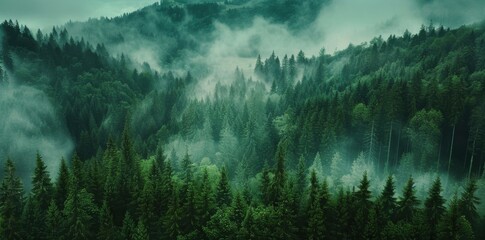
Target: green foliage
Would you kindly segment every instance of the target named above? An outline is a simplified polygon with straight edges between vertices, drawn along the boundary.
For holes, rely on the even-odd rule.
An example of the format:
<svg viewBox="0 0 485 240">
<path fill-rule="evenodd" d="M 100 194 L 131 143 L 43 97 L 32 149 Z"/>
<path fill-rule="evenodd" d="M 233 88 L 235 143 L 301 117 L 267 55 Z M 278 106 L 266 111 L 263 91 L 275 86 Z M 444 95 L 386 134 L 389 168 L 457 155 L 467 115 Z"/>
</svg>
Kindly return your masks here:
<svg viewBox="0 0 485 240">
<path fill-rule="evenodd" d="M 11 159 L 8 158 L 5 165 L 4 171 L 4 175 L 0 189 L 0 231 L 2 238 L 9 239 L 22 239 L 21 232 L 20 216 L 21 216 L 23 205 L 23 189 L 22 184 L 19 178 L 15 174 L 15 168 L 14 164 Z"/>
</svg>

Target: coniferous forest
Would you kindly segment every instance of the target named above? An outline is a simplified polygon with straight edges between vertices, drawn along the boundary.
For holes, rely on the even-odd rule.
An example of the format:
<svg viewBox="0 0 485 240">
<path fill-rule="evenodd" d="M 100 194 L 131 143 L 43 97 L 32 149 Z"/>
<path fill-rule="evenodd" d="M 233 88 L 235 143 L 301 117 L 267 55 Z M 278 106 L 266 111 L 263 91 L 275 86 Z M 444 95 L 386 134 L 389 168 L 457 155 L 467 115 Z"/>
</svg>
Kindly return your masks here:
<svg viewBox="0 0 485 240">
<path fill-rule="evenodd" d="M 212 43 L 220 44 L 225 31 L 242 31 L 262 25 L 282 27 L 291 35 L 307 35 L 303 28 L 319 19 L 320 11 L 333 1 L 248 1 L 241 0 L 224 2 L 184 1 L 164 1 L 118 17 L 93 19 L 85 22 L 72 22 L 45 30 L 34 31 L 14 20 L 5 20 L 0 27 L 0 239 L 293 239 L 485 239 L 485 53 L 485 22 L 450 28 L 430 23 L 413 32 L 378 36 L 331 53 L 324 48 L 316 52 L 281 53 L 268 49 L 260 54 L 261 38 L 249 37 L 249 43 L 224 55 L 214 50 Z M 224 58 L 250 59 L 251 63 L 223 64 Z"/>
</svg>

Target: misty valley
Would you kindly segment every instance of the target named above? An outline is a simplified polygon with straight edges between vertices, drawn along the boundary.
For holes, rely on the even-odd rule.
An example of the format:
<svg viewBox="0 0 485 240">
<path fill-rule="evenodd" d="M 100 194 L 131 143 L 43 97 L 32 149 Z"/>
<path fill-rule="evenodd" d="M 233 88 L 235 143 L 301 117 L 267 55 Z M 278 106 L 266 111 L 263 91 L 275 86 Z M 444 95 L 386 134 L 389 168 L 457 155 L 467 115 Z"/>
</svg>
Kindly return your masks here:
<svg viewBox="0 0 485 240">
<path fill-rule="evenodd" d="M 64 22 L 35 29 L 15 19 L 4 19 L 0 10 L 0 233 L 0 239 L 100 239 L 453 239 L 485 239 L 485 77 L 485 18 L 473 9 L 485 9 L 485 2 L 467 0 L 455 13 L 445 12 L 454 6 L 453 1 L 413 1 L 388 4 L 381 0 L 372 0 L 367 7 L 381 13 L 386 22 L 369 15 L 361 18 L 358 2 L 330 0 L 163 0 L 118 16 Z M 402 12 L 389 11 L 399 5 Z"/>
</svg>

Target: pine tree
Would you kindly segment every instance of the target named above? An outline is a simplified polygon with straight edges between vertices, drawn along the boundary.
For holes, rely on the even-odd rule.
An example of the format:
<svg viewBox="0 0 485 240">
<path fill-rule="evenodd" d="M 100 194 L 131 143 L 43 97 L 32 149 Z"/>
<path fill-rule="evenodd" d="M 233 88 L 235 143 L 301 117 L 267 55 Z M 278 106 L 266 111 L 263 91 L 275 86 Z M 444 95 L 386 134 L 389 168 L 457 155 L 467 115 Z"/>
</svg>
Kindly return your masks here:
<svg viewBox="0 0 485 240">
<path fill-rule="evenodd" d="M 385 187 L 384 188 L 379 199 L 379 201 L 382 207 L 383 215 L 386 221 L 393 219 L 397 206 L 395 194 L 395 188 L 393 178 L 390 174 L 386 181 Z"/>
<path fill-rule="evenodd" d="M 261 199 L 264 205 L 266 205 L 266 206 L 270 204 L 271 198 L 270 190 L 271 182 L 269 174 L 269 169 L 265 166 L 262 171 L 261 182 L 260 189 L 261 195 Z"/>
<path fill-rule="evenodd" d="M 126 212 L 125 217 L 124 215 L 123 223 L 121 231 L 122 239 L 127 240 L 134 240 L 134 236 L 136 231 L 136 227 L 134 221 L 129 213 L 130 212 Z"/>
<path fill-rule="evenodd" d="M 202 233 L 202 227 L 209 221 L 210 217 L 214 212 L 215 207 L 214 204 L 214 199 L 208 174 L 207 169 L 204 170 L 201 183 L 199 187 L 199 190 L 196 197 L 196 202 L 197 222 L 197 226 L 201 229 L 197 229 Z"/>
<path fill-rule="evenodd" d="M 180 205 L 178 191 L 177 189 L 174 189 L 168 206 L 168 210 L 163 223 L 164 226 L 166 239 L 175 239 L 180 235 L 181 231 L 180 225 L 181 223 L 181 218 Z"/>
<path fill-rule="evenodd" d="M 93 220 L 97 211 L 96 207 L 93 202 L 92 194 L 88 193 L 84 188 L 80 190 L 74 190 L 72 189 L 66 201 L 65 206 L 63 213 L 66 219 L 66 224 L 68 227 L 67 238 L 74 240 L 88 239 L 93 237 L 92 226 L 93 228 Z"/>
<path fill-rule="evenodd" d="M 46 226 L 45 233 L 46 239 L 53 240 L 65 239 L 64 238 L 65 230 L 64 219 L 61 212 L 58 208 L 54 200 L 52 200 L 47 210 L 46 217 Z"/>
<path fill-rule="evenodd" d="M 311 173 L 310 182 L 310 187 L 307 208 L 308 225 L 307 230 L 307 239 L 318 239 L 324 235 L 325 228 L 323 216 L 323 213 L 319 199 L 319 187 L 318 180 L 314 168 Z"/>
<path fill-rule="evenodd" d="M 231 202 L 231 193 L 230 186 L 228 180 L 227 171 L 225 166 L 223 166 L 220 173 L 220 178 L 217 186 L 216 193 L 216 198 L 217 206 L 221 208 L 225 206 L 229 206 Z"/>
<path fill-rule="evenodd" d="M 99 230 L 97 236 L 98 240 L 110 240 L 117 239 L 116 236 L 117 233 L 113 221 L 113 217 L 106 201 L 103 201 L 103 202 L 102 206 L 100 210 L 99 223 Z"/>
<path fill-rule="evenodd" d="M 477 208 L 476 206 L 480 204 L 480 200 L 479 199 L 475 194 L 477 190 L 477 184 L 476 180 L 471 179 L 468 183 L 458 202 L 458 206 L 460 213 L 464 215 L 467 220 L 474 226 L 478 221 L 480 217 L 478 213 Z"/>
<path fill-rule="evenodd" d="M 4 239 L 10 239 L 14 240 L 23 238 L 20 235 L 21 231 L 20 218 L 22 212 L 23 194 L 23 189 L 22 184 L 20 180 L 15 174 L 15 168 L 12 160 L 8 157 L 4 170 L 4 177 L 0 189 L 0 235 Z"/>
<path fill-rule="evenodd" d="M 285 155 L 286 147 L 282 146 L 285 144 L 281 143 L 280 143 L 275 157 L 276 159 L 276 166 L 274 180 L 272 184 L 272 201 L 273 203 L 277 203 L 281 201 L 282 199 L 282 195 L 286 182 L 285 160 Z"/>
<path fill-rule="evenodd" d="M 64 208 L 64 204 L 66 200 L 68 195 L 69 179 L 69 173 L 68 168 L 64 159 L 63 157 L 61 160 L 58 176 L 56 182 L 54 198 L 59 209 L 63 209 Z"/>
<path fill-rule="evenodd" d="M 425 207 L 424 211 L 427 225 L 428 223 L 429 237 L 431 239 L 436 239 L 437 235 L 437 231 L 436 227 L 445 211 L 444 205 L 445 201 L 441 195 L 441 182 L 439 176 L 434 182 L 431 188 L 430 188 L 428 196 L 424 203 Z"/>
<path fill-rule="evenodd" d="M 33 213 L 32 219 L 29 219 L 30 223 L 30 234 L 36 239 L 44 239 L 46 235 L 45 231 L 46 227 L 45 223 L 46 212 L 49 206 L 52 196 L 53 190 L 51 180 L 47 171 L 46 166 L 43 161 L 39 153 L 37 153 L 36 158 L 36 165 L 33 178 L 32 185 L 32 203 L 31 201 L 32 215 Z"/>
<path fill-rule="evenodd" d="M 133 236 L 133 240 L 146 240 L 150 239 L 146 228 L 142 221 L 140 220 L 139 220 Z"/>
<path fill-rule="evenodd" d="M 398 203 L 398 218 L 399 220 L 403 220 L 410 223 L 414 216 L 416 209 L 417 205 L 418 207 L 419 202 L 415 194 L 414 186 L 414 182 L 412 177 L 410 177 L 407 182 L 403 190 L 403 192 L 402 197 L 400 197 L 397 203 Z"/>
<path fill-rule="evenodd" d="M 473 231 L 471 225 L 468 221 L 464 216 L 460 214 L 458 200 L 456 193 L 450 203 L 447 212 L 445 213 L 441 222 L 439 225 L 439 231 L 438 238 L 443 240 L 452 239 L 474 239 Z"/>
<path fill-rule="evenodd" d="M 371 197 L 371 193 L 369 189 L 370 185 L 370 182 L 367 177 L 367 172 L 364 172 L 363 177 L 358 187 L 360 189 L 355 193 L 356 207 L 356 214 L 355 219 L 356 223 L 353 228 L 355 236 L 364 236 L 368 228 L 369 220 L 369 216 L 370 210 L 372 206 Z"/>
</svg>

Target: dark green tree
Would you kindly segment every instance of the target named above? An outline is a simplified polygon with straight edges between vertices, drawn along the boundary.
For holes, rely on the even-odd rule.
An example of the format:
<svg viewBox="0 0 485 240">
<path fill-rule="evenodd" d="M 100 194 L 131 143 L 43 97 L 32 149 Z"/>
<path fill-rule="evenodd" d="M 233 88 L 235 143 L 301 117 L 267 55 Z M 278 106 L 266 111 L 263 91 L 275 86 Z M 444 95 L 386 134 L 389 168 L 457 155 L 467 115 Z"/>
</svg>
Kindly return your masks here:
<svg viewBox="0 0 485 240">
<path fill-rule="evenodd" d="M 397 206 L 395 194 L 395 189 L 393 177 L 389 175 L 386 181 L 386 183 L 382 192 L 378 200 L 380 203 L 382 207 L 383 215 L 386 221 L 391 220 L 393 219 Z"/>
<path fill-rule="evenodd" d="M 480 203 L 480 199 L 475 195 L 477 190 L 478 189 L 476 180 L 472 179 L 468 183 L 458 202 L 458 206 L 460 213 L 464 215 L 467 220 L 474 226 L 477 224 L 480 217 L 477 210 L 477 205 L 481 204 Z"/>
<path fill-rule="evenodd" d="M 464 216 L 460 214 L 458 200 L 456 194 L 452 199 L 450 203 L 447 211 L 444 215 L 442 220 L 439 225 L 439 230 L 438 239 L 444 239 L 442 240 L 451 239 L 474 239 L 473 231 L 471 225 L 468 221 Z"/>
<path fill-rule="evenodd" d="M 414 182 L 412 177 L 410 177 L 407 182 L 403 190 L 403 194 L 402 195 L 397 202 L 398 206 L 397 212 L 398 216 L 398 220 L 403 220 L 409 222 L 412 220 L 415 214 L 417 206 L 418 206 L 419 202 L 415 194 L 414 186 Z"/>
<path fill-rule="evenodd" d="M 10 158 L 8 158 L 5 165 L 4 171 L 4 175 L 0 190 L 0 232 L 3 239 L 10 239 L 14 240 L 18 239 L 22 239 L 22 236 L 20 235 L 21 231 L 20 217 L 22 213 L 23 195 L 23 189 L 21 181 L 15 174 L 15 168 L 14 164 Z"/>
<path fill-rule="evenodd" d="M 228 206 L 231 202 L 231 192 L 227 174 L 227 170 L 225 166 L 223 166 L 220 172 L 220 176 L 216 191 L 216 198 L 217 206 L 222 208 L 224 206 Z"/>
<path fill-rule="evenodd" d="M 54 195 L 54 198 L 59 209 L 63 209 L 64 208 L 64 204 L 66 200 L 68 195 L 69 181 L 69 171 L 65 161 L 62 157 L 59 169 L 58 176 L 56 180 Z"/>
<path fill-rule="evenodd" d="M 36 239 L 45 239 L 46 234 L 45 229 L 46 231 L 46 213 L 52 198 L 53 189 L 50 177 L 45 164 L 41 157 L 39 153 L 37 153 L 36 158 L 36 165 L 32 182 L 31 205 L 33 217 L 29 220 L 30 224 L 30 234 Z"/>
<path fill-rule="evenodd" d="M 432 186 L 429 191 L 428 196 L 423 204 L 425 205 L 424 212 L 428 229 L 429 239 L 437 239 L 437 230 L 436 228 L 441 218 L 445 211 L 444 205 L 445 201 L 441 195 L 441 182 L 439 176 L 434 182 Z"/>
<path fill-rule="evenodd" d="M 62 212 L 58 209 L 57 205 L 54 200 L 52 200 L 47 210 L 46 217 L 46 226 L 45 233 L 46 239 L 53 240 L 54 240 L 61 239 L 59 240 L 65 239 L 65 226 L 64 219 L 62 215 Z"/>
</svg>

